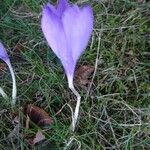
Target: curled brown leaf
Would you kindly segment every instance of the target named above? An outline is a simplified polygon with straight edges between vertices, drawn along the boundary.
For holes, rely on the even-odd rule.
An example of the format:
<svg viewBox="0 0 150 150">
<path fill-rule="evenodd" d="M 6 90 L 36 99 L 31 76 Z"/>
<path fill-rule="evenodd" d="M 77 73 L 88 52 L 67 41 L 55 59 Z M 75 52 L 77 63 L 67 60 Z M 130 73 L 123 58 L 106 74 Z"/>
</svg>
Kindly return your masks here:
<svg viewBox="0 0 150 150">
<path fill-rule="evenodd" d="M 36 106 L 32 104 L 27 104 L 29 105 L 26 105 L 24 109 L 24 113 L 28 116 L 29 116 L 30 120 L 36 124 L 42 127 L 46 127 L 52 124 L 52 120 L 48 113 L 43 110 L 43 109 Z"/>
<path fill-rule="evenodd" d="M 87 85 L 88 83 L 89 85 L 89 78 L 94 71 L 94 67 L 90 65 L 84 65 L 79 67 L 78 67 L 75 73 L 76 80 L 78 85 L 82 87 Z"/>
</svg>

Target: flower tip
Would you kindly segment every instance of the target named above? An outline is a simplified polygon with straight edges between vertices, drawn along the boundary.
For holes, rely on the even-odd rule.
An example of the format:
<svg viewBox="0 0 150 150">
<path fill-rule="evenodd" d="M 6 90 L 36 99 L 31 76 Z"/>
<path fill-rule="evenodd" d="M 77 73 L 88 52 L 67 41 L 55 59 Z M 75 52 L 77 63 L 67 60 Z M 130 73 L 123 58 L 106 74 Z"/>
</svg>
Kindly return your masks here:
<svg viewBox="0 0 150 150">
<path fill-rule="evenodd" d="M 8 59 L 9 58 L 5 48 L 4 46 L 0 41 L 0 59 L 1 59 L 6 62 Z"/>
<path fill-rule="evenodd" d="M 56 10 L 56 7 L 52 5 L 49 3 L 48 3 L 44 5 L 42 11 L 42 15 L 48 16 L 52 16 L 50 15 L 54 16 L 53 15 L 58 16 L 58 14 Z"/>
<path fill-rule="evenodd" d="M 49 9 L 49 3 L 45 4 L 44 4 L 42 8 L 43 13 L 45 10 Z"/>
<path fill-rule="evenodd" d="M 89 5 L 85 5 L 83 9 L 83 10 L 87 12 L 87 14 L 91 14 L 90 15 L 94 20 L 93 11 L 93 10 L 91 6 Z"/>
</svg>

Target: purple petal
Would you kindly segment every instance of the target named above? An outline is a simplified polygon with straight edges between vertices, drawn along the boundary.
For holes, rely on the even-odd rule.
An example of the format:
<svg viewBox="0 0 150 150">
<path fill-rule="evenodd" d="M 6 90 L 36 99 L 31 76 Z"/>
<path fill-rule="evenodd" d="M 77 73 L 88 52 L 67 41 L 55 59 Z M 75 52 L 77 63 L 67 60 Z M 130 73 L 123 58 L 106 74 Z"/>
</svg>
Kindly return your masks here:
<svg viewBox="0 0 150 150">
<path fill-rule="evenodd" d="M 63 13 L 69 6 L 68 0 L 58 0 L 57 11 L 60 17 L 61 16 L 62 16 Z"/>
<path fill-rule="evenodd" d="M 6 51 L 6 50 L 1 42 L 0 43 L 0 59 L 1 59 L 6 62 L 7 62 L 8 59 L 9 61 L 9 57 Z"/>
<path fill-rule="evenodd" d="M 87 6 L 80 9 L 75 5 L 76 6 L 70 7 L 66 10 L 65 11 L 63 17 L 62 15 L 62 20 L 64 27 L 65 32 L 67 37 L 67 40 L 71 48 L 72 54 L 72 56 L 75 62 L 76 62 L 86 47 L 88 43 L 90 37 L 93 29 L 93 13 L 91 7 Z"/>
<path fill-rule="evenodd" d="M 45 5 L 45 9 L 46 7 L 50 7 L 48 8 L 52 11 L 50 12 L 53 12 L 53 14 L 56 14 L 54 15 L 59 16 L 58 12 L 57 11 L 56 6 L 51 5 L 53 4 L 48 3 Z"/>
<path fill-rule="evenodd" d="M 73 77 L 76 63 L 82 52 L 83 52 L 87 45 L 92 32 L 93 26 L 93 14 L 92 9 L 88 6 L 81 9 L 79 9 L 79 7 L 75 5 L 73 6 L 69 6 L 68 1 L 69 0 L 59 0 L 58 2 L 57 9 L 56 7 L 51 5 L 52 4 L 48 4 L 43 8 L 41 24 L 42 30 L 47 41 L 49 45 L 54 52 L 61 61 L 63 65 L 68 79 L 69 85 L 71 85 L 73 81 Z"/>
<path fill-rule="evenodd" d="M 56 55 L 60 58 L 60 51 L 61 53 L 68 48 L 67 47 L 65 36 L 63 29 L 63 27 L 61 21 L 58 16 L 54 14 L 52 10 L 47 6 L 43 8 L 42 18 L 41 23 L 42 30 L 47 41 L 49 45 Z"/>
<path fill-rule="evenodd" d="M 73 74 L 75 66 L 75 64 L 72 58 L 70 48 L 69 48 L 67 43 L 66 38 L 64 31 L 62 21 L 61 23 L 60 17 L 59 17 L 51 10 L 49 6 L 45 6 L 43 9 L 42 16 L 41 24 L 42 30 L 47 41 L 49 45 L 54 52 L 60 59 L 63 65 L 66 72 L 66 74 Z"/>
</svg>

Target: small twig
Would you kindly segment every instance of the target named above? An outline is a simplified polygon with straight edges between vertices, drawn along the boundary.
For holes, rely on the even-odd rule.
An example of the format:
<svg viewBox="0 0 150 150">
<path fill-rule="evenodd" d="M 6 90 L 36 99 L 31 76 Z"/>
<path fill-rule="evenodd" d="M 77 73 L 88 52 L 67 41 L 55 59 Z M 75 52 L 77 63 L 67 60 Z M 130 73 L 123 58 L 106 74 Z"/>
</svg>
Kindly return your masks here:
<svg viewBox="0 0 150 150">
<path fill-rule="evenodd" d="M 66 102 L 61 108 L 61 109 L 56 112 L 55 116 L 59 114 L 64 108 L 67 104 Z"/>
<path fill-rule="evenodd" d="M 29 129 L 29 126 L 30 118 L 27 114 L 26 118 L 27 118 L 25 123 L 26 125 L 25 124 L 26 129 Z"/>
<path fill-rule="evenodd" d="M 98 38 L 99 39 L 98 42 L 97 54 L 95 63 L 95 67 L 93 75 L 92 80 L 90 83 L 86 96 L 86 101 L 88 97 L 89 96 L 92 85 L 96 75 L 98 65 L 99 59 L 100 46 L 102 33 L 101 31 Z"/>
<path fill-rule="evenodd" d="M 118 143 L 118 139 L 117 139 L 113 128 L 112 125 L 110 118 L 107 113 L 108 122 L 110 126 L 111 132 L 112 130 L 112 134 L 116 144 L 116 148 L 119 150 L 120 148 L 118 147 L 120 147 Z"/>
<path fill-rule="evenodd" d="M 75 150 L 80 150 L 81 148 L 81 144 L 77 139 L 72 136 L 67 143 L 64 149 L 65 150 L 67 150 L 73 141 L 76 141 L 78 144 L 78 148 Z"/>
</svg>

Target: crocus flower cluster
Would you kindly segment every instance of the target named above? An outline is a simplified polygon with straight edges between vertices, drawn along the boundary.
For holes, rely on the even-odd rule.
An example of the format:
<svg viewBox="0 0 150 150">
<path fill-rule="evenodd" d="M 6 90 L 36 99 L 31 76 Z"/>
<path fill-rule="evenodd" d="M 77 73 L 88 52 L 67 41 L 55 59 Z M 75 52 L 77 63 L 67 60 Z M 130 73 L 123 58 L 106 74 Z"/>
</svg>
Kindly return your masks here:
<svg viewBox="0 0 150 150">
<path fill-rule="evenodd" d="M 6 50 L 1 42 L 0 43 L 0 59 L 1 59 L 6 63 L 9 68 L 12 78 L 13 82 L 12 95 L 12 104 L 15 104 L 16 102 L 16 93 L 17 95 L 16 82 L 15 75 L 13 69 L 8 55 L 6 51 Z M 0 92 L 2 95 L 2 96 L 6 98 L 7 96 L 5 93 L 2 89 L 3 88 L 0 88 Z"/>
<path fill-rule="evenodd" d="M 61 61 L 67 76 L 69 87 L 72 91 L 77 97 L 77 102 L 74 114 L 72 114 L 72 130 L 74 131 L 78 116 L 80 104 L 80 100 L 81 98 L 79 94 L 75 89 L 73 84 L 73 80 L 76 63 L 80 56 L 83 52 L 87 45 L 93 29 L 93 14 L 92 10 L 90 6 L 86 6 L 82 7 L 81 8 L 74 4 L 69 4 L 67 0 L 58 0 L 58 2 L 57 6 L 54 6 L 49 3 L 43 7 L 41 23 L 42 30 L 47 41 L 49 45 L 54 52 Z"/>
</svg>

